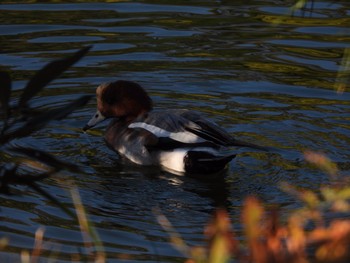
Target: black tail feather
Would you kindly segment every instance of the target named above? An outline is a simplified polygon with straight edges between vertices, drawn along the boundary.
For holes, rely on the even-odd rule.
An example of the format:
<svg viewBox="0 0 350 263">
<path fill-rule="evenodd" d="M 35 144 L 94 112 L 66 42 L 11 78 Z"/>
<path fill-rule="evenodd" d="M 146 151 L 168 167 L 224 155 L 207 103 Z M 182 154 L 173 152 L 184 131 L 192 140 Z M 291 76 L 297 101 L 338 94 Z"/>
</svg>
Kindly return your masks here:
<svg viewBox="0 0 350 263">
<path fill-rule="evenodd" d="M 207 174 L 216 173 L 222 171 L 226 166 L 236 155 L 234 154 L 223 156 L 217 156 L 211 153 L 203 151 L 189 151 L 185 157 L 185 169 L 186 173 L 196 174 Z"/>
</svg>

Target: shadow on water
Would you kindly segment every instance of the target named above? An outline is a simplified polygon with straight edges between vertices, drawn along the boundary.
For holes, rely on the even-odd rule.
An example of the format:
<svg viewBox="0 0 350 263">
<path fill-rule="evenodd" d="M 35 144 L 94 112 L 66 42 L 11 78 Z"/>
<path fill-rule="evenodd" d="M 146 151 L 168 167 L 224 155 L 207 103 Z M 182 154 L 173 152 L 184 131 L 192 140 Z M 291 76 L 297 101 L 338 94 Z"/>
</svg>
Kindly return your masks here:
<svg viewBox="0 0 350 263">
<path fill-rule="evenodd" d="M 106 200 L 117 200 L 124 199 L 116 197 L 122 192 L 132 193 L 132 198 L 126 201 L 141 202 L 146 199 L 142 198 L 146 195 L 149 202 L 147 205 L 151 208 L 160 205 L 159 201 L 163 195 L 166 209 L 167 203 L 172 198 L 177 197 L 180 206 L 191 205 L 191 200 L 200 202 L 201 198 L 196 197 L 203 197 L 209 202 L 199 211 L 211 214 L 217 206 L 230 207 L 229 198 L 229 190 L 228 183 L 225 178 L 229 173 L 228 169 L 219 174 L 209 175 L 205 177 L 198 175 L 179 175 L 164 171 L 157 167 L 144 167 L 135 165 L 125 161 L 116 161 L 111 168 L 101 167 L 96 169 L 96 174 L 99 180 L 99 185 L 105 187 L 105 192 L 102 187 L 101 193 L 107 194 Z M 195 197 L 192 199 L 186 199 L 191 195 Z"/>
</svg>

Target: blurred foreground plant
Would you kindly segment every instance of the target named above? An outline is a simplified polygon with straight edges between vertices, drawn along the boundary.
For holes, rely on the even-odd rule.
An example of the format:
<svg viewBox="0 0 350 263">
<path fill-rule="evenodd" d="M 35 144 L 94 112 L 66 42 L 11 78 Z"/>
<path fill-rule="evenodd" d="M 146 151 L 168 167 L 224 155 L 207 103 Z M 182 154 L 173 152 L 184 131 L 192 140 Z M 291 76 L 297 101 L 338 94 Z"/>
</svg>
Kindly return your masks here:
<svg viewBox="0 0 350 263">
<path fill-rule="evenodd" d="M 343 57 L 341 63 L 340 68 L 338 71 L 336 80 L 335 84 L 335 88 L 338 94 L 342 94 L 348 88 L 350 81 L 350 48 L 345 48 L 344 51 Z"/>
<path fill-rule="evenodd" d="M 300 190 L 288 184 L 282 186 L 285 190 L 303 202 L 305 206 L 292 213 L 283 224 L 279 217 L 280 213 L 278 207 L 266 210 L 263 204 L 255 197 L 249 197 L 245 200 L 242 211 L 241 222 L 244 227 L 244 243 L 238 240 L 232 228 L 229 216 L 225 210 L 221 209 L 217 210 L 213 218 L 206 228 L 205 233 L 207 240 L 208 247 L 188 247 L 178 234 L 174 238 L 174 230 L 170 231 L 169 222 L 163 219 L 158 222 L 168 231 L 175 246 L 185 248 L 185 255 L 190 259 L 186 262 L 221 263 L 229 262 L 233 259 L 237 262 L 268 263 L 296 263 L 319 262 L 325 263 L 344 262 L 350 262 L 350 188 L 348 178 L 344 178 L 339 175 L 337 166 L 322 154 L 313 152 L 305 152 L 305 159 L 330 174 L 333 179 L 333 183 L 320 189 L 320 193 L 316 193 L 309 190 Z"/>
<path fill-rule="evenodd" d="M 91 47 L 89 46 L 81 49 L 73 55 L 66 58 L 54 61 L 50 63 L 36 73 L 24 88 L 18 101 L 11 102 L 11 95 L 12 83 L 9 74 L 5 72 L 0 72 L 0 101 L 1 105 L 0 112 L 1 119 L 0 126 L 0 146 L 1 150 L 5 149 L 13 154 L 12 157 L 13 163 L 1 159 L 0 168 L 0 193 L 5 194 L 10 194 L 10 185 L 21 184 L 26 185 L 53 201 L 68 213 L 70 213 L 61 206 L 47 193 L 39 187 L 36 183 L 63 169 L 69 170 L 75 172 L 79 171 L 79 167 L 73 164 L 67 163 L 59 160 L 50 154 L 37 149 L 19 147 L 8 145 L 12 140 L 26 137 L 43 128 L 46 124 L 52 120 L 60 120 L 76 109 L 86 104 L 91 96 L 83 96 L 63 106 L 52 109 L 34 109 L 28 104 L 31 98 L 38 94 L 45 86 L 60 75 L 72 65 L 78 61 L 88 52 Z M 44 172 L 33 175 L 19 172 L 19 166 L 30 161 L 21 159 L 17 162 L 16 154 L 29 157 L 39 163 L 44 164 L 46 168 Z"/>
<path fill-rule="evenodd" d="M 78 61 L 88 52 L 91 47 L 89 46 L 79 50 L 74 54 L 66 58 L 53 61 L 37 72 L 27 84 L 23 90 L 19 100 L 14 99 L 11 103 L 11 96 L 12 82 L 8 73 L 4 72 L 0 72 L 0 115 L 1 119 L 0 126 L 0 146 L 1 150 L 5 150 L 11 155 L 4 159 L 1 155 L 0 164 L 0 194 L 11 195 L 11 186 L 18 185 L 26 185 L 55 204 L 80 225 L 81 230 L 88 255 L 90 261 L 101 263 L 105 262 L 105 257 L 101 241 L 88 218 L 83 207 L 77 190 L 70 185 L 72 199 L 75 206 L 76 216 L 72 211 L 46 191 L 39 186 L 37 182 L 56 174 L 62 170 L 67 170 L 73 172 L 81 171 L 77 165 L 59 160 L 52 155 L 39 149 L 24 147 L 13 146 L 10 142 L 16 139 L 26 137 L 43 128 L 52 120 L 60 120 L 78 108 L 85 105 L 89 100 L 91 96 L 83 96 L 63 106 L 52 109 L 35 109 L 30 107 L 29 102 L 36 95 L 48 84 L 53 80 L 59 76 L 71 66 Z M 26 250 L 22 250 L 21 257 L 22 262 L 37 262 L 43 250 L 43 243 L 44 229 L 40 228 L 36 231 L 35 238 L 35 244 L 31 253 Z M 0 237 L 0 251 L 5 249 L 8 244 L 6 237 Z M 31 171 L 26 171 L 28 166 L 36 169 L 36 172 Z"/>
</svg>

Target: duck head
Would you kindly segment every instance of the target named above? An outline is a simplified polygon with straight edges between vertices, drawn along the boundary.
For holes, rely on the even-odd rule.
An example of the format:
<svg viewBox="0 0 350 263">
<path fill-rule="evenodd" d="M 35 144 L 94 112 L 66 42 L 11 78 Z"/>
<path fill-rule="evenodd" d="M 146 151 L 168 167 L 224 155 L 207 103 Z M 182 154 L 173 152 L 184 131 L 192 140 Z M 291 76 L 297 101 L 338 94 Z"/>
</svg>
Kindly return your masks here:
<svg viewBox="0 0 350 263">
<path fill-rule="evenodd" d="M 144 89 L 137 83 L 129 81 L 120 80 L 118 81 L 101 84 L 96 90 L 97 102 L 97 110 L 85 127 L 82 129 L 85 131 L 93 127 L 107 118 L 121 118 L 130 121 L 152 110 L 152 101 Z"/>
</svg>

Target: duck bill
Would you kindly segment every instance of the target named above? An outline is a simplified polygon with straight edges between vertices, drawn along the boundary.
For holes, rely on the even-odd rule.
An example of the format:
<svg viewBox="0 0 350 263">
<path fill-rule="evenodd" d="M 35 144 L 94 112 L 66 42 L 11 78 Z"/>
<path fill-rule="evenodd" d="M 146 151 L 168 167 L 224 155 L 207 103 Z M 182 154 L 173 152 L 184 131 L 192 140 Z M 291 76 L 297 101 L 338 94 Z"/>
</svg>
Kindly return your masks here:
<svg viewBox="0 0 350 263">
<path fill-rule="evenodd" d="M 98 109 L 97 111 L 92 117 L 88 123 L 83 127 L 83 131 L 85 131 L 93 127 L 99 123 L 106 119 L 107 118 L 103 115 L 102 114 Z"/>
</svg>

